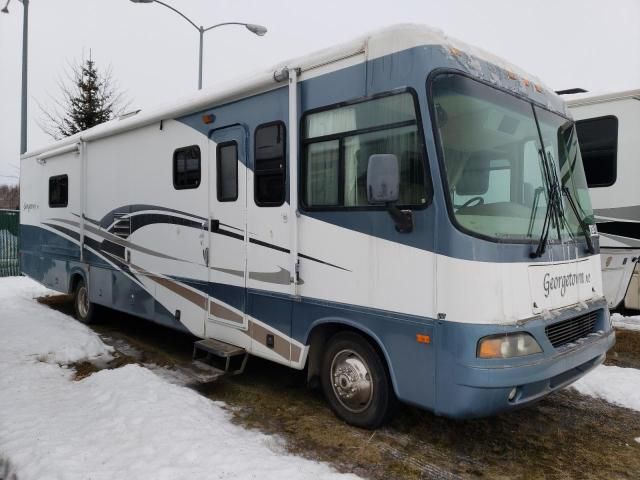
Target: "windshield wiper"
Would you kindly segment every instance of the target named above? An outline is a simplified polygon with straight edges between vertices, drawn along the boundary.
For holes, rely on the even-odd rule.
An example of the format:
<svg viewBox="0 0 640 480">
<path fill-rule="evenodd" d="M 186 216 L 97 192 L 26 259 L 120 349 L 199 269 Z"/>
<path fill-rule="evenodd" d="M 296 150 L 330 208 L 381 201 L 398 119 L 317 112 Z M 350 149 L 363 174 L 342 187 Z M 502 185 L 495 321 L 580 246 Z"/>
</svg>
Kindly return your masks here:
<svg viewBox="0 0 640 480">
<path fill-rule="evenodd" d="M 548 238 L 554 214 L 556 215 L 556 227 L 558 222 L 558 205 L 558 199 L 559 197 L 557 184 L 551 185 L 542 231 L 536 250 L 530 254 L 531 259 L 540 257 L 545 253 L 548 242 Z"/>
<path fill-rule="evenodd" d="M 533 202 L 532 209 L 529 221 L 529 224 L 527 232 L 527 237 L 530 237 L 532 233 L 536 215 L 539 204 L 540 195 L 544 192 L 544 187 L 539 187 L 535 189 Z"/>
<path fill-rule="evenodd" d="M 560 236 L 559 227 L 559 218 L 562 214 L 559 202 L 559 197 L 557 177 L 553 176 L 543 150 L 539 148 L 538 153 L 543 163 L 543 170 L 546 182 L 549 187 L 547 208 L 544 219 L 542 231 L 535 251 L 530 254 L 530 258 L 540 258 L 545 252 L 548 241 L 549 232 L 555 213 L 555 221 L 558 232 L 558 236 Z M 533 211 L 530 220 L 529 228 L 532 230 L 535 219 Z M 534 208 L 537 209 L 537 203 Z"/>
<path fill-rule="evenodd" d="M 575 216 L 578 221 L 581 228 L 587 244 L 587 249 L 589 253 L 595 253 L 595 249 L 593 243 L 589 230 L 586 224 L 580 215 L 575 202 L 567 185 L 562 187 L 562 192 L 567 198 L 569 202 L 571 208 Z"/>
</svg>

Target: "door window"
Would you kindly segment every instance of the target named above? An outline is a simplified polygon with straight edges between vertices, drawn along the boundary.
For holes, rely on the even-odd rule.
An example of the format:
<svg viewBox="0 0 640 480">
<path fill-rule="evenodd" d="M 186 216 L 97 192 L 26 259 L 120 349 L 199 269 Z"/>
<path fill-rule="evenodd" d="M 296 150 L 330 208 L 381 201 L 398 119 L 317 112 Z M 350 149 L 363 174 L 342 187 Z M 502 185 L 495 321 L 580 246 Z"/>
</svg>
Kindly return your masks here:
<svg viewBox="0 0 640 480">
<path fill-rule="evenodd" d="M 219 144 L 216 149 L 217 185 L 217 197 L 220 202 L 228 202 L 237 200 L 238 196 L 238 147 L 236 141 Z"/>
</svg>

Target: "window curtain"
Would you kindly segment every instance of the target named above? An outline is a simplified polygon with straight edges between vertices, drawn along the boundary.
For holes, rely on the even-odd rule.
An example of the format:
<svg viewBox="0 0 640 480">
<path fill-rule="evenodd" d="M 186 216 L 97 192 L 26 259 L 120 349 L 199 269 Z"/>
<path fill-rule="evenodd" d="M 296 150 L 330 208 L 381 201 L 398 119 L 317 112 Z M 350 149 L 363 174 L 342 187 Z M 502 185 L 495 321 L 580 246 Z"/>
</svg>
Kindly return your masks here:
<svg viewBox="0 0 640 480">
<path fill-rule="evenodd" d="M 310 206 L 323 206 L 338 205 L 339 199 L 339 140 L 315 143 L 308 145 L 307 156 L 307 164 L 306 179 L 307 185 L 305 203 Z"/>
</svg>

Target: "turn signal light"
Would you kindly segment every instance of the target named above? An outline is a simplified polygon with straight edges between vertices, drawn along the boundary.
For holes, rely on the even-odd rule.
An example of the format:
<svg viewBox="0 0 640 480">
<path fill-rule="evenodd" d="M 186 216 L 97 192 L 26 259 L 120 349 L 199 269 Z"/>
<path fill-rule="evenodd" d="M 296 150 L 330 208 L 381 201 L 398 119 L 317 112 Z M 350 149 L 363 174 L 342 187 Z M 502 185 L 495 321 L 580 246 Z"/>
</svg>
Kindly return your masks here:
<svg viewBox="0 0 640 480">
<path fill-rule="evenodd" d="M 416 341 L 419 343 L 430 344 L 430 340 L 431 340 L 429 335 L 421 334 L 416 334 Z"/>
<path fill-rule="evenodd" d="M 501 349 L 502 341 L 501 339 L 486 339 L 480 342 L 478 354 L 478 357 L 483 358 L 500 358 L 502 357 L 500 353 Z"/>
<path fill-rule="evenodd" d="M 509 358 L 525 356 L 543 352 L 541 347 L 532 335 L 526 332 L 512 333 L 493 335 L 481 338 L 477 347 L 477 357 L 489 359 L 500 358 L 504 359 Z"/>
</svg>

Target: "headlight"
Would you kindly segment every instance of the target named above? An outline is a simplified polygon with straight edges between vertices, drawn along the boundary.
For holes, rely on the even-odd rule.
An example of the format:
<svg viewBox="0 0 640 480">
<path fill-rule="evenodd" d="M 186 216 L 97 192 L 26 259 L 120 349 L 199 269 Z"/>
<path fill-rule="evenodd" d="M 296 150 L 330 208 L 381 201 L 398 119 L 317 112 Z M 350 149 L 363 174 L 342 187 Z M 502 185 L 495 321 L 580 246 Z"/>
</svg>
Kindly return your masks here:
<svg viewBox="0 0 640 480">
<path fill-rule="evenodd" d="M 541 348 L 535 339 L 529 333 L 523 332 L 518 333 L 513 333 L 493 335 L 485 337 L 479 340 L 477 350 L 477 357 L 482 358 L 508 358 L 524 356 L 542 352 Z"/>
</svg>

